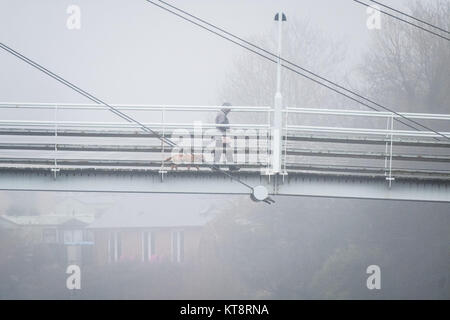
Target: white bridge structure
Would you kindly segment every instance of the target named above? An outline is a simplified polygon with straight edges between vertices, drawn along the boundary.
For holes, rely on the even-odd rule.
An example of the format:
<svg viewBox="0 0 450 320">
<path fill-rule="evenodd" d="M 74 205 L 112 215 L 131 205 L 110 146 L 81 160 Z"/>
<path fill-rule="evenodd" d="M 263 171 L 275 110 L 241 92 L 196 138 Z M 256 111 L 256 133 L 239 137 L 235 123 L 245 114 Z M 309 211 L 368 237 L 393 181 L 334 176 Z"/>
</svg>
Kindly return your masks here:
<svg viewBox="0 0 450 320">
<path fill-rule="evenodd" d="M 221 106 L 114 105 L 115 108 L 133 117 L 162 136 L 182 146 L 184 153 L 205 155 L 194 159 L 194 163 L 177 163 L 177 167 L 172 167 L 171 154 L 180 152 L 161 142 L 157 135 L 140 130 L 139 125 L 118 119 L 106 106 L 91 104 L 0 103 L 0 190 L 90 192 L 250 194 L 248 186 L 265 186 L 270 195 L 335 197 L 373 199 L 450 202 L 450 141 L 435 132 L 415 130 L 404 125 L 408 121 L 396 113 L 370 111 L 299 108 L 246 107 L 242 106 L 231 107 L 229 137 L 236 161 L 240 168 L 238 172 L 228 172 L 229 163 L 216 164 L 235 178 L 213 169 L 206 158 L 214 149 L 214 116 Z M 450 115 L 432 114 L 401 113 L 405 117 L 427 125 L 450 137 Z"/>
</svg>

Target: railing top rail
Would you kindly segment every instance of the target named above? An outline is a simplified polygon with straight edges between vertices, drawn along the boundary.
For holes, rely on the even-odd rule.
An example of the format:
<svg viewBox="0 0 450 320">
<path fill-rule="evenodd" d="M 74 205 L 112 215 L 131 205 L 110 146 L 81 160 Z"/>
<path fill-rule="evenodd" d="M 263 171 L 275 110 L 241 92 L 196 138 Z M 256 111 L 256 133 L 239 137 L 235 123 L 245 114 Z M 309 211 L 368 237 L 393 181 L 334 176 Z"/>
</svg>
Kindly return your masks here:
<svg viewBox="0 0 450 320">
<path fill-rule="evenodd" d="M 59 128 L 66 127 L 82 127 L 115 128 L 140 128 L 141 126 L 135 123 L 123 122 L 99 122 L 77 121 L 46 121 L 24 120 L 0 120 L 0 126 L 15 126 L 34 127 L 38 126 L 47 127 L 53 127 L 56 123 Z M 199 122 L 198 125 L 204 128 L 228 127 L 235 128 L 268 128 L 268 124 L 220 124 Z M 147 123 L 147 122 L 142 125 L 158 128 L 166 127 L 175 128 L 194 128 L 198 124 L 194 122 L 188 123 L 171 123 L 167 122 L 163 123 L 161 122 Z"/>
<path fill-rule="evenodd" d="M 400 112 L 397 114 L 391 112 L 373 111 L 356 110 L 342 109 L 330 109 L 308 108 L 286 108 L 283 112 L 306 114 L 338 115 L 345 116 L 351 116 L 374 117 L 388 117 L 401 118 L 402 116 L 413 119 L 446 120 L 450 120 L 450 114 L 441 114 L 419 113 L 406 113 Z"/>
<path fill-rule="evenodd" d="M 348 116 L 375 117 L 391 117 L 398 118 L 405 117 L 413 119 L 446 120 L 450 120 L 450 114 L 415 113 L 407 112 L 400 112 L 397 114 L 391 112 L 379 111 L 372 111 L 345 109 L 302 108 L 292 107 L 285 107 L 282 112 L 306 114 L 314 114 Z M 151 104 L 110 104 L 114 107 L 121 110 L 140 111 L 159 111 L 163 110 L 170 111 L 215 111 L 220 110 L 224 106 L 214 105 L 207 106 L 203 105 L 173 105 Z M 0 109 L 15 108 L 48 109 L 53 109 L 56 105 L 59 109 L 86 110 L 108 110 L 109 107 L 97 104 L 67 103 L 40 103 L 18 102 L 0 102 Z M 229 106 L 233 111 L 244 112 L 273 112 L 272 106 Z"/>
<path fill-rule="evenodd" d="M 417 137 L 434 137 L 439 138 L 440 136 L 433 132 L 429 131 L 399 130 L 380 129 L 360 128 L 343 127 L 313 126 L 288 125 L 285 130 L 291 131 L 316 132 L 337 133 L 388 136 L 386 135 Z M 54 127 L 56 123 L 59 128 L 89 127 L 90 128 L 107 128 L 111 129 L 118 128 L 137 128 L 141 127 L 137 124 L 125 122 L 99 122 L 77 121 L 46 121 L 24 120 L 0 120 L 0 126 L 11 127 Z M 204 122 L 206 123 L 169 123 L 155 122 L 142 124 L 156 128 L 170 128 L 191 129 L 200 124 L 202 128 L 207 128 L 228 127 L 236 129 L 247 129 L 252 128 L 269 129 L 269 124 L 246 124 L 248 123 L 239 124 L 217 125 L 219 124 Z M 441 132 L 441 134 L 450 136 L 450 132 Z"/>
<path fill-rule="evenodd" d="M 388 136 L 392 134 L 394 136 L 425 137 L 433 137 L 440 138 L 441 136 L 433 132 L 429 131 L 422 131 L 400 130 L 378 129 L 355 128 L 345 127 L 335 127 L 313 126 L 288 125 L 287 128 L 288 131 L 295 131 L 318 132 L 337 133 L 354 134 L 375 135 L 379 135 Z M 439 132 L 443 135 L 450 136 L 450 132 Z"/>
<path fill-rule="evenodd" d="M 169 111 L 217 111 L 223 108 L 223 106 L 217 106 L 213 105 L 209 106 L 197 105 L 161 105 L 157 104 L 153 105 L 139 104 L 109 104 L 113 107 L 121 110 L 144 111 L 160 111 L 164 110 Z M 14 108 L 45 109 L 52 109 L 58 106 L 58 109 L 85 110 L 109 110 L 109 107 L 97 104 L 84 104 L 62 103 L 31 103 L 9 102 L 5 103 L 0 101 L 0 109 Z M 235 111 L 241 111 L 266 112 L 272 110 L 270 106 L 230 106 L 229 108 Z"/>
</svg>

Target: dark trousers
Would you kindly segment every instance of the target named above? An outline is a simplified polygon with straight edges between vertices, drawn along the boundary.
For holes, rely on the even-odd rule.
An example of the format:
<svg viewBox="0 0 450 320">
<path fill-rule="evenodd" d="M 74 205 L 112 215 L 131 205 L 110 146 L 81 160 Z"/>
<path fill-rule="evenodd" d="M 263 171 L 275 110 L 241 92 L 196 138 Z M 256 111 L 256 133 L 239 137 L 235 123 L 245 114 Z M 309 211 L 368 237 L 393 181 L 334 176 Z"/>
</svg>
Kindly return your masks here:
<svg viewBox="0 0 450 320">
<path fill-rule="evenodd" d="M 226 153 L 226 163 L 229 164 L 234 164 L 233 155 L 233 151 L 231 147 L 228 143 L 225 142 L 226 137 L 226 133 L 221 134 L 223 135 L 217 135 L 216 138 L 216 145 L 214 157 L 214 163 L 218 164 L 219 163 L 221 159 L 222 153 Z"/>
</svg>

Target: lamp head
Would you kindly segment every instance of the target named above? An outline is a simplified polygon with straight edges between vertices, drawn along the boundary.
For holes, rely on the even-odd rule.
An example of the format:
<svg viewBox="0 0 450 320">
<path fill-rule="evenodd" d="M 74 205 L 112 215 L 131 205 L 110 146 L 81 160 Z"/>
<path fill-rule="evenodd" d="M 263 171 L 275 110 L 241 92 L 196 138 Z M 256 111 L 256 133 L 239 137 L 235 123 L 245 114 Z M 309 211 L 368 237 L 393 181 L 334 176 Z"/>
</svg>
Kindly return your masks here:
<svg viewBox="0 0 450 320">
<path fill-rule="evenodd" d="M 281 13 L 282 17 L 281 16 L 282 21 L 287 21 L 286 15 L 283 13 Z M 278 12 L 275 16 L 274 20 L 277 21 L 279 21 L 279 14 Z"/>
</svg>

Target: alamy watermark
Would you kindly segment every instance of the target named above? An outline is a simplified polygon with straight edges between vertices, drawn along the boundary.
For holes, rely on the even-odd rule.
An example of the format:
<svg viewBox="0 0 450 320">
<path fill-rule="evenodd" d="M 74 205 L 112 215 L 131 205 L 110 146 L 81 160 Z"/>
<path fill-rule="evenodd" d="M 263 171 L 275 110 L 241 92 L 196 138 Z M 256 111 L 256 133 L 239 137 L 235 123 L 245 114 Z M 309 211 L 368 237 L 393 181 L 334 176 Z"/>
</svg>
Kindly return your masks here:
<svg viewBox="0 0 450 320">
<path fill-rule="evenodd" d="M 66 21 L 66 25 L 67 29 L 72 30 L 77 30 L 81 29 L 81 8 L 77 5 L 69 5 L 66 10 L 66 13 L 69 14 L 69 15 Z"/>
<path fill-rule="evenodd" d="M 366 25 L 369 30 L 380 30 L 381 28 L 381 8 L 375 5 L 370 5 L 372 6 L 367 7 L 366 12 L 368 16 L 366 21 Z"/>
<path fill-rule="evenodd" d="M 367 278 L 366 285 L 369 290 L 371 290 L 375 289 L 380 290 L 381 288 L 381 270 L 379 266 L 377 265 L 371 265 L 367 267 L 366 272 L 366 273 L 371 275 Z"/>
<path fill-rule="evenodd" d="M 171 150 L 171 157 L 166 159 L 176 166 L 180 164 L 205 163 L 208 164 L 250 164 L 259 165 L 266 164 L 269 160 L 271 147 L 270 143 L 271 139 L 268 129 L 229 129 L 225 133 L 215 128 L 203 128 L 202 122 L 194 122 L 194 131 L 186 129 L 175 129 L 171 135 L 171 141 L 176 144 Z"/>
<path fill-rule="evenodd" d="M 71 275 L 67 278 L 66 282 L 66 286 L 68 290 L 80 290 L 81 288 L 81 270 L 79 266 L 77 265 L 69 265 L 66 270 L 66 274 L 67 274 Z"/>
</svg>

